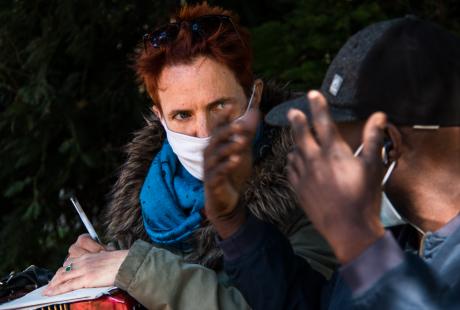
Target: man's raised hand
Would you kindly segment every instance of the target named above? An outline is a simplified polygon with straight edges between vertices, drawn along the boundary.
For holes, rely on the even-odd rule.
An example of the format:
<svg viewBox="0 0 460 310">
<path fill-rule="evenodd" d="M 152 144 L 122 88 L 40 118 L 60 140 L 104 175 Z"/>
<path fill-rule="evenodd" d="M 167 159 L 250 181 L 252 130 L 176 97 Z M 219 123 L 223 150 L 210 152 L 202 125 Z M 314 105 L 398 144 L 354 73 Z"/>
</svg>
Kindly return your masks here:
<svg viewBox="0 0 460 310">
<path fill-rule="evenodd" d="M 312 91 L 308 93 L 312 114 L 312 122 L 306 118 L 305 114 L 298 110 L 289 110 L 288 117 L 292 127 L 296 148 L 288 157 L 288 177 L 299 197 L 301 206 L 318 230 L 329 242 L 341 262 L 345 263 L 356 257 L 373 242 L 383 235 L 384 229 L 379 220 L 381 193 L 380 183 L 383 172 L 383 164 L 380 156 L 386 124 L 386 115 L 380 112 L 372 114 L 367 121 L 363 131 L 363 140 L 364 148 L 360 157 L 354 157 L 351 149 L 341 136 L 329 113 L 326 100 L 322 94 L 316 91 Z M 309 125 L 314 129 L 313 133 Z"/>
<path fill-rule="evenodd" d="M 210 143 L 204 152 L 204 172 L 205 194 L 206 198 L 205 207 L 205 212 L 206 216 L 214 226 L 222 238 L 226 238 L 235 232 L 241 225 L 244 222 L 246 214 L 244 209 L 237 208 L 237 204 L 244 185 L 251 175 L 253 162 L 252 155 L 252 142 L 257 130 L 259 116 L 259 112 L 255 110 L 249 110 L 247 114 L 242 118 L 234 122 L 230 122 L 228 118 L 223 118 L 213 130 L 212 137 Z"/>
</svg>

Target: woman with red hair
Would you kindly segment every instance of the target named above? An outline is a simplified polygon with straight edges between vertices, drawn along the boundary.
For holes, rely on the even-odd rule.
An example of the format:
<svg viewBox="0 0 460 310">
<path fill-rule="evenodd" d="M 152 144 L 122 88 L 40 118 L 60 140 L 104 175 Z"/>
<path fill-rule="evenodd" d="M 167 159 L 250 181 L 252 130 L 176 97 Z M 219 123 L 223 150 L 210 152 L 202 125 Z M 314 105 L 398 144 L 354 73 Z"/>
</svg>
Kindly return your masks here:
<svg viewBox="0 0 460 310">
<path fill-rule="evenodd" d="M 252 55 L 248 31 L 239 25 L 237 17 L 230 11 L 204 4 L 183 7 L 172 19 L 170 23 L 146 35 L 143 46 L 136 59 L 136 70 L 139 78 L 153 101 L 152 113 L 143 129 L 138 132 L 127 148 L 128 157 L 120 172 L 119 178 L 113 189 L 107 215 L 108 237 L 117 244 L 118 251 L 104 247 L 83 234 L 69 250 L 69 257 L 49 285 L 45 294 L 52 295 L 83 287 L 114 285 L 126 291 L 148 308 L 199 309 L 237 309 L 249 307 L 240 292 L 230 284 L 222 266 L 222 253 L 217 244 L 219 238 L 204 212 L 205 199 L 203 179 L 203 151 L 209 143 L 211 132 L 224 119 L 229 124 L 252 115 L 249 110 L 260 111 L 262 115 L 288 96 L 272 87 L 265 87 L 260 79 L 255 79 L 252 70 Z M 297 200 L 286 178 L 285 172 L 286 156 L 292 144 L 289 132 L 274 128 L 260 121 L 252 146 L 252 163 L 238 163 L 250 165 L 247 173 L 254 172 L 245 184 L 243 194 L 231 196 L 257 218 L 273 223 L 290 239 L 295 252 L 325 277 L 330 277 L 335 261 L 325 242 L 297 208 Z M 216 154 L 222 154 L 222 149 L 215 149 Z"/>
</svg>

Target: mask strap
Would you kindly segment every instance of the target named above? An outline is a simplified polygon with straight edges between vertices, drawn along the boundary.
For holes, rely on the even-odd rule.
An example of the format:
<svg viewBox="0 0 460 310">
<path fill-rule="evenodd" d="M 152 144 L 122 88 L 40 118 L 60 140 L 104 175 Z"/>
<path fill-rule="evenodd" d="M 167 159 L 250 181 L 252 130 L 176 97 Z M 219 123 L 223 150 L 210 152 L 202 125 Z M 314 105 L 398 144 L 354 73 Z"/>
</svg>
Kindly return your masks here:
<svg viewBox="0 0 460 310">
<path fill-rule="evenodd" d="M 386 183 L 394 170 L 394 169 L 396 165 L 396 161 L 393 161 L 390 165 L 388 169 L 383 178 L 381 185 L 383 187 Z M 398 213 L 406 222 L 416 230 L 423 236 L 425 235 L 425 232 L 420 228 L 416 225 L 410 222 Z M 359 156 L 363 149 L 364 144 L 361 144 L 356 151 L 355 150 L 354 157 L 355 157 Z"/>
<path fill-rule="evenodd" d="M 248 106 L 246 112 L 251 108 L 252 108 L 252 103 L 255 93 L 256 84 L 254 82 L 251 95 L 249 101 Z"/>
<path fill-rule="evenodd" d="M 392 173 L 396 165 L 396 161 L 393 161 L 390 165 L 384 177 L 383 178 L 381 185 L 384 186 L 388 180 Z"/>
<path fill-rule="evenodd" d="M 252 93 L 249 100 L 247 108 L 243 114 L 234 120 L 234 122 L 236 122 L 243 118 L 245 118 L 244 117 L 252 107 L 252 103 L 255 93 L 256 84 L 255 83 L 253 84 Z"/>
<path fill-rule="evenodd" d="M 354 153 L 354 157 L 355 157 L 359 156 L 363 149 L 364 145 L 365 144 L 361 144 L 358 148 Z"/>
<path fill-rule="evenodd" d="M 384 186 L 388 180 L 392 173 L 396 165 L 396 161 L 393 161 L 390 165 L 386 173 L 385 174 L 381 183 L 381 186 Z M 365 144 L 361 144 L 354 153 L 354 157 L 356 157 L 360 155 L 363 149 L 364 145 Z"/>
</svg>

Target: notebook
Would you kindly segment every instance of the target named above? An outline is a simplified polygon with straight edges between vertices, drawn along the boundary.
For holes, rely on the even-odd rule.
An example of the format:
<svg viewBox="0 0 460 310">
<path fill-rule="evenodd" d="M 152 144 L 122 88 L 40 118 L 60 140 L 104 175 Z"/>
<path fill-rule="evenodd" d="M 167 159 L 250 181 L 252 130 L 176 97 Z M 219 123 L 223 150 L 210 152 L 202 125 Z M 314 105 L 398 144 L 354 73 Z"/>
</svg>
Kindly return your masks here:
<svg viewBox="0 0 460 310">
<path fill-rule="evenodd" d="M 44 286 L 33 291 L 22 297 L 6 303 L 0 304 L 0 310 L 19 309 L 32 309 L 49 306 L 55 304 L 69 303 L 73 302 L 96 299 L 104 295 L 111 295 L 109 294 L 118 288 L 114 287 L 85 288 L 54 296 L 43 296 L 42 291 L 48 286 Z"/>
</svg>

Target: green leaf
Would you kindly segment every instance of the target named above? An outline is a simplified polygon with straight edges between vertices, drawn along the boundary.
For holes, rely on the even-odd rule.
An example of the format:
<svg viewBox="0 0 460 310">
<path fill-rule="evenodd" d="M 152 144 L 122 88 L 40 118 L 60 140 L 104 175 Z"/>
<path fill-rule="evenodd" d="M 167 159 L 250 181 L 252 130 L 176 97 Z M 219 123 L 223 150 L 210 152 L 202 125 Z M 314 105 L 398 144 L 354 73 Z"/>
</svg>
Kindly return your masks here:
<svg viewBox="0 0 460 310">
<path fill-rule="evenodd" d="M 31 183 L 32 179 L 29 177 L 26 178 L 26 179 L 14 182 L 4 191 L 3 196 L 7 198 L 10 198 L 16 195 L 17 194 L 22 192 L 25 187 Z"/>
</svg>

